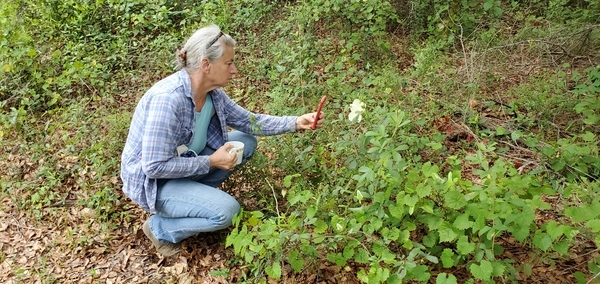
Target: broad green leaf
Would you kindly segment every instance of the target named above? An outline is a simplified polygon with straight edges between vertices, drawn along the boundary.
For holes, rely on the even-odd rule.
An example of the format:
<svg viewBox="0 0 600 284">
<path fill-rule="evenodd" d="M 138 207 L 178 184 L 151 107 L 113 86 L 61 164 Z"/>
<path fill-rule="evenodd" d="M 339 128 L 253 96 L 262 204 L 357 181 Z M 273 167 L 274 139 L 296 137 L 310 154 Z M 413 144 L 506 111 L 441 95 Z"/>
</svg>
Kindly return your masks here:
<svg viewBox="0 0 600 284">
<path fill-rule="evenodd" d="M 457 233 L 455 232 L 450 224 L 446 222 L 443 222 L 438 230 L 439 234 L 440 242 L 450 242 L 457 238 Z"/>
<path fill-rule="evenodd" d="M 270 278 L 277 279 L 277 280 L 281 278 L 282 269 L 280 264 L 279 262 L 275 262 L 272 266 L 267 266 L 265 269 L 265 271 Z"/>
<path fill-rule="evenodd" d="M 316 213 L 317 209 L 314 206 L 310 206 L 306 208 L 306 218 L 310 219 L 314 217 Z"/>
<path fill-rule="evenodd" d="M 423 218 L 423 223 L 429 227 L 429 229 L 433 230 L 437 230 L 443 222 L 443 219 L 437 216 L 433 215 L 428 215 L 424 217 Z"/>
<path fill-rule="evenodd" d="M 455 190 L 449 192 L 444 195 L 444 202 L 446 206 L 452 209 L 460 209 L 467 205 L 467 201 L 462 193 L 459 192 Z"/>
<path fill-rule="evenodd" d="M 435 205 L 432 200 L 427 200 L 420 208 L 425 212 L 430 213 L 428 214 L 433 214 L 434 210 L 433 208 Z"/>
<path fill-rule="evenodd" d="M 468 241 L 468 237 L 466 236 L 460 236 L 457 243 L 457 252 L 461 254 L 462 255 L 467 255 L 474 251 L 475 247 L 475 244 Z"/>
<path fill-rule="evenodd" d="M 384 227 L 380 232 L 382 237 L 386 240 L 393 241 L 397 241 L 400 235 L 400 229 L 394 227 L 391 229 Z"/>
<path fill-rule="evenodd" d="M 552 220 L 546 224 L 546 231 L 553 241 L 554 240 L 555 240 L 563 234 L 563 229 L 558 226 L 556 222 Z"/>
<path fill-rule="evenodd" d="M 515 238 L 516 239 L 520 242 L 524 241 L 529 235 L 529 227 L 509 227 L 509 232 L 511 232 Z"/>
<path fill-rule="evenodd" d="M 334 263 L 338 266 L 341 267 L 345 266 L 346 264 L 346 260 L 341 253 L 328 253 L 326 257 L 329 262 Z"/>
<path fill-rule="evenodd" d="M 487 0 L 485 1 L 483 6 L 485 11 L 486 11 L 490 10 L 493 6 L 494 2 L 493 0 Z"/>
<path fill-rule="evenodd" d="M 588 131 L 584 134 L 580 135 L 580 136 L 584 141 L 589 142 L 593 141 L 597 138 L 596 137 L 593 133 Z"/>
<path fill-rule="evenodd" d="M 441 255 L 442 264 L 444 268 L 449 268 L 453 266 L 454 266 L 455 262 L 453 258 L 454 254 L 454 253 L 451 249 L 447 248 L 445 249 L 444 249 Z"/>
<path fill-rule="evenodd" d="M 390 251 L 387 247 L 382 245 L 383 244 L 375 243 L 372 248 L 372 252 L 377 256 L 384 262 L 390 264 L 395 262 L 396 260 L 396 255 Z"/>
<path fill-rule="evenodd" d="M 285 177 L 284 178 L 284 186 L 289 188 L 290 187 L 292 183 L 292 179 L 295 177 L 299 177 L 301 175 L 299 174 L 294 174 L 292 175 L 288 175 Z"/>
<path fill-rule="evenodd" d="M 389 278 L 387 280 L 387 284 L 402 284 L 402 278 L 397 274 L 391 274 Z"/>
<path fill-rule="evenodd" d="M 600 231 L 600 220 L 596 219 L 595 220 L 591 220 L 587 222 L 586 223 L 586 227 L 590 228 L 592 231 L 592 232 L 596 233 Z"/>
<path fill-rule="evenodd" d="M 472 275 L 478 279 L 485 281 L 490 280 L 491 275 L 493 271 L 492 263 L 486 260 L 481 260 L 480 265 L 474 264 L 472 264 L 469 268 L 470 272 L 471 271 Z"/>
<path fill-rule="evenodd" d="M 474 222 L 469 220 L 469 216 L 467 213 L 463 213 L 456 218 L 453 224 L 453 226 L 457 228 L 457 229 L 464 230 L 472 227 L 474 223 Z"/>
<path fill-rule="evenodd" d="M 419 200 L 419 197 L 415 195 L 406 195 L 404 198 L 404 204 L 408 205 L 406 206 L 414 207 Z"/>
<path fill-rule="evenodd" d="M 559 159 L 551 164 L 553 170 L 556 171 L 560 171 L 565 167 L 566 163 L 564 159 Z"/>
<path fill-rule="evenodd" d="M 573 206 L 574 207 L 569 207 L 565 209 L 565 213 L 570 217 L 572 218 L 573 222 L 579 223 L 580 222 L 584 222 L 596 218 L 600 212 L 596 212 L 592 211 L 589 207 L 584 207 L 586 206 L 581 207 Z"/>
<path fill-rule="evenodd" d="M 369 261 L 369 255 L 368 251 L 361 247 L 359 248 L 358 248 L 354 256 L 354 260 L 359 263 L 364 264 L 368 263 Z"/>
<path fill-rule="evenodd" d="M 567 255 L 569 255 L 569 250 L 570 246 L 569 241 L 565 240 L 561 240 L 552 246 L 552 247 L 555 251 L 560 253 L 566 256 Z"/>
<path fill-rule="evenodd" d="M 429 267 L 424 265 L 418 265 L 410 271 L 410 274 L 414 276 L 417 280 L 423 281 L 427 281 L 431 276 L 431 274 L 429 272 Z"/>
<path fill-rule="evenodd" d="M 506 267 L 504 263 L 497 261 L 493 263 L 493 271 L 492 275 L 496 277 L 500 277 L 500 276 L 504 275 L 504 274 Z"/>
<path fill-rule="evenodd" d="M 440 273 L 436 278 L 436 284 L 457 284 L 457 278 L 452 274 Z"/>
<path fill-rule="evenodd" d="M 439 259 L 438 258 L 434 256 L 429 254 L 425 254 L 424 258 L 431 262 L 435 264 L 439 263 Z"/>
<path fill-rule="evenodd" d="M 288 259 L 292 268 L 293 268 L 295 272 L 299 272 L 302 271 L 305 261 L 302 257 L 301 258 L 299 253 L 296 249 L 292 249 L 289 254 Z"/>
<path fill-rule="evenodd" d="M 389 210 L 391 216 L 399 219 L 403 219 L 402 218 L 404 214 L 404 206 L 402 205 L 395 205 L 393 204 L 388 207 L 388 211 Z"/>
<path fill-rule="evenodd" d="M 544 251 L 547 251 L 552 245 L 552 240 L 550 236 L 548 234 L 544 233 L 537 233 L 533 238 L 533 244 L 537 247 Z"/>
<path fill-rule="evenodd" d="M 416 191 L 417 195 L 421 198 L 423 198 L 430 195 L 432 191 L 432 189 L 430 185 L 418 185 L 416 189 Z"/>
<path fill-rule="evenodd" d="M 328 226 L 326 222 L 321 219 L 318 219 L 314 224 L 315 227 L 314 230 L 315 233 L 320 234 L 324 233 L 328 228 Z"/>
<path fill-rule="evenodd" d="M 544 210 L 549 210 L 553 208 L 547 203 L 542 200 L 540 196 L 537 196 L 533 198 L 532 199 L 530 204 L 535 208 L 541 209 Z"/>
<path fill-rule="evenodd" d="M 312 196 L 313 198 L 313 194 L 311 191 L 306 190 L 294 195 L 288 195 L 289 198 L 290 196 L 289 201 L 290 205 L 293 205 L 299 202 L 304 203 L 310 199 Z"/>
<path fill-rule="evenodd" d="M 357 273 L 357 278 L 363 283 L 370 283 L 369 281 L 369 277 L 362 267 Z"/>
<path fill-rule="evenodd" d="M 346 260 L 350 259 L 354 256 L 355 252 L 355 251 L 354 247 L 348 246 L 346 246 L 343 251 L 343 256 Z"/>
</svg>

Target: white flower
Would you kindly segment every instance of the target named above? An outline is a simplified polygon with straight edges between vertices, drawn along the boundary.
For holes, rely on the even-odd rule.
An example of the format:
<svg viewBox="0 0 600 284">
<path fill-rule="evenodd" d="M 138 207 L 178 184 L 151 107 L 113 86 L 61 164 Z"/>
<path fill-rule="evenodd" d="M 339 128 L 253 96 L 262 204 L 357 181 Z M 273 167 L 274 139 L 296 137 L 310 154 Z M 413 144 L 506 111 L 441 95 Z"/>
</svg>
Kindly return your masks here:
<svg viewBox="0 0 600 284">
<path fill-rule="evenodd" d="M 350 106 L 350 112 L 348 116 L 349 121 L 353 121 L 356 119 L 357 122 L 360 122 L 362 119 L 362 113 L 364 110 L 363 108 L 366 104 L 358 99 L 355 99 L 351 105 Z"/>
</svg>

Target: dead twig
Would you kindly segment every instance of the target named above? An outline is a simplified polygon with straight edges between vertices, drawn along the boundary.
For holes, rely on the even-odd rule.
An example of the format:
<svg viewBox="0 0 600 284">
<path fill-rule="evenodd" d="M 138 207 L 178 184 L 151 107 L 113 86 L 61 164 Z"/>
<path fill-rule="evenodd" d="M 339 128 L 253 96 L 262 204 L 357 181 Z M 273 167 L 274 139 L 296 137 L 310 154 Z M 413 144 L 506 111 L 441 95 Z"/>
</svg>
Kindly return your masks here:
<svg viewBox="0 0 600 284">
<path fill-rule="evenodd" d="M 265 180 L 271 189 L 272 190 L 274 201 L 275 199 L 275 204 L 276 208 L 277 216 L 280 217 L 280 213 L 279 210 L 277 197 L 273 187 L 269 181 L 267 180 L 269 179 L 265 179 Z"/>
</svg>

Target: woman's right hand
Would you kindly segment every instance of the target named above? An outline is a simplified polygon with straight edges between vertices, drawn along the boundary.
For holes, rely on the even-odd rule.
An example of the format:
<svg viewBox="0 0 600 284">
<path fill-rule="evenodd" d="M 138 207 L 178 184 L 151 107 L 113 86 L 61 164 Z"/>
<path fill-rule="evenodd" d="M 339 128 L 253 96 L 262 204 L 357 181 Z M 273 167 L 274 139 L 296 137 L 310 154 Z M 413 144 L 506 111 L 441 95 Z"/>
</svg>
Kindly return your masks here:
<svg viewBox="0 0 600 284">
<path fill-rule="evenodd" d="M 209 156 L 210 164 L 210 168 L 216 168 L 229 171 L 233 170 L 236 165 L 237 157 L 236 153 L 230 153 L 231 148 L 233 148 L 232 144 L 226 143 L 218 149 L 214 153 Z"/>
</svg>

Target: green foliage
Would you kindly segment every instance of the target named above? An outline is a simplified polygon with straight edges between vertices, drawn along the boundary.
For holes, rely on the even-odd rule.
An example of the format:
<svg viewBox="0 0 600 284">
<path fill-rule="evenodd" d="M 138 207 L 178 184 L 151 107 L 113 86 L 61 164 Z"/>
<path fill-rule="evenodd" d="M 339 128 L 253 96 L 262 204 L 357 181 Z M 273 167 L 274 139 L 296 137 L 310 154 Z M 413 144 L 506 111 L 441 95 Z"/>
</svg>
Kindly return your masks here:
<svg viewBox="0 0 600 284">
<path fill-rule="evenodd" d="M 0 36 L 0 65 L 2 65 L 0 84 L 0 98 L 3 102 L 3 107 L 11 110 L 10 116 L 3 119 L 5 123 L 19 126 L 29 111 L 43 111 L 67 104 L 81 97 L 98 97 L 107 96 L 115 87 L 106 83 L 116 74 L 134 68 L 160 66 L 164 72 L 169 64 L 152 63 L 139 54 L 139 50 L 149 46 L 157 46 L 171 52 L 178 43 L 174 41 L 188 25 L 188 19 L 196 15 L 198 8 L 183 8 L 185 2 L 149 1 L 93 0 L 95 1 L 39 1 L 34 3 L 15 1 L 2 5 L 0 12 L 3 16 L 1 23 L 3 32 Z M 37 27 L 42 25 L 45 29 L 29 29 L 29 27 Z"/>
<path fill-rule="evenodd" d="M 574 107 L 576 112 L 584 115 L 583 122 L 588 125 L 593 126 L 600 124 L 600 66 L 597 66 L 586 69 L 587 75 L 587 80 L 576 86 L 574 92 L 582 97 L 581 101 Z"/>
</svg>

